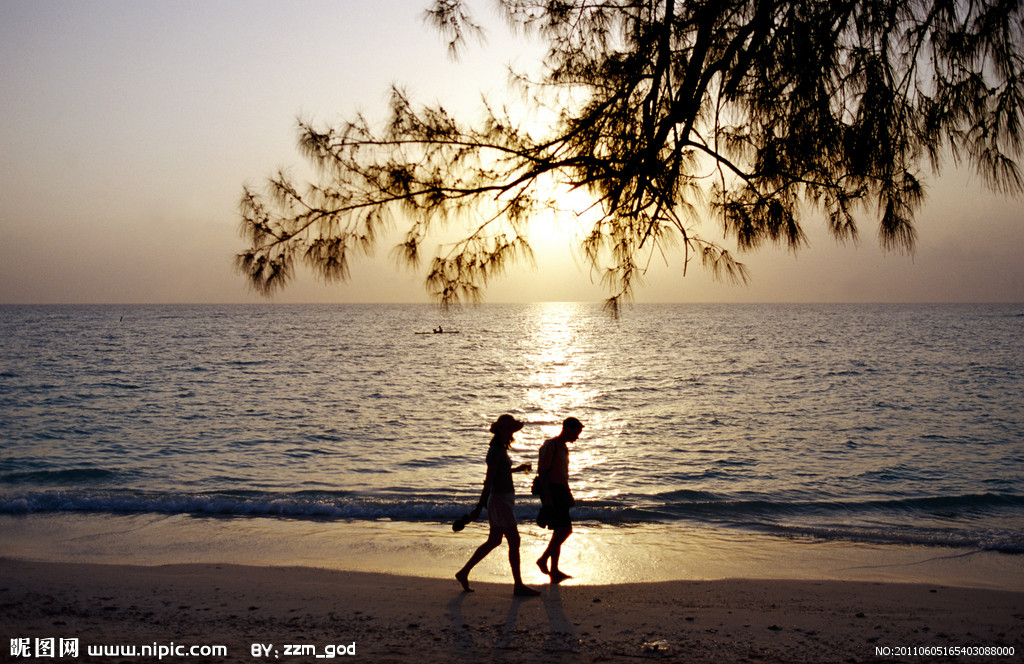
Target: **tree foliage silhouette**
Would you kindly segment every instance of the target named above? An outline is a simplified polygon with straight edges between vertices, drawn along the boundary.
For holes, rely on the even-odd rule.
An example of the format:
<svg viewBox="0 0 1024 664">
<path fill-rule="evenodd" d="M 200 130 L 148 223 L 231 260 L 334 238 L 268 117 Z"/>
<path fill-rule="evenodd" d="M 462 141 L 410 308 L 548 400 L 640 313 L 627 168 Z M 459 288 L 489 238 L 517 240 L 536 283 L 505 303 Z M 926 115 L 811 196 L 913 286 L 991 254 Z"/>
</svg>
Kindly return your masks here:
<svg viewBox="0 0 1024 664">
<path fill-rule="evenodd" d="M 559 210 L 558 191 L 578 191 L 588 196 L 589 214 L 579 216 L 582 254 L 605 281 L 613 309 L 633 292 L 653 254 L 681 244 L 684 266 L 695 257 L 719 277 L 745 282 L 748 271 L 723 244 L 750 251 L 770 242 L 796 250 L 805 242 L 802 218 L 823 215 L 835 239 L 856 240 L 859 215 L 877 220 L 881 245 L 891 250 L 911 251 L 916 241 L 915 216 L 924 196 L 920 168 L 969 161 L 991 187 L 1003 193 L 1020 193 L 1021 122 L 1024 93 L 1021 2 L 1005 0 L 934 0 L 786 1 L 500 0 L 500 6 L 512 26 L 545 41 L 547 51 L 540 76 L 515 80 L 530 103 L 555 119 L 532 134 L 505 109 L 489 107 L 484 120 L 466 124 L 439 107 L 416 107 L 400 89 L 393 89 L 389 120 L 377 129 L 363 117 L 325 130 L 300 121 L 300 151 L 317 169 L 319 181 L 300 187 L 282 172 L 262 190 L 245 189 L 241 205 L 243 234 L 251 246 L 237 258 L 237 266 L 264 294 L 284 285 L 302 262 L 327 281 L 347 278 L 351 255 L 370 253 L 384 231 L 399 223 L 404 239 L 394 251 L 399 261 L 417 266 L 429 238 L 458 227 L 465 232 L 432 255 L 426 277 L 427 287 L 442 304 L 480 299 L 485 283 L 517 259 L 531 259 L 527 221 L 546 210 Z M 435 0 L 427 15 L 457 53 L 478 28 L 464 0 Z"/>
</svg>

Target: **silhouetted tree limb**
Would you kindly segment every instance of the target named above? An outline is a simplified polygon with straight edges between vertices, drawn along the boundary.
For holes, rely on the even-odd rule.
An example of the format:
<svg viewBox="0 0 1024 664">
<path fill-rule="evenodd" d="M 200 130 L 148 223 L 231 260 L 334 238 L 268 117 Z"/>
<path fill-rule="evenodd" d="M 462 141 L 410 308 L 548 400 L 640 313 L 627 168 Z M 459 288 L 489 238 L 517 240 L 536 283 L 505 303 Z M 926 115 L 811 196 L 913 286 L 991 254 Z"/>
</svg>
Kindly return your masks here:
<svg viewBox="0 0 1024 664">
<path fill-rule="evenodd" d="M 236 262 L 257 289 L 267 293 L 285 284 L 300 261 L 329 281 L 349 276 L 349 255 L 370 253 L 383 232 L 398 224 L 405 237 L 392 254 L 403 264 L 418 265 L 425 241 L 461 227 L 465 232 L 433 255 L 425 282 L 442 304 L 480 299 L 482 286 L 516 260 L 532 258 L 526 227 L 531 217 L 559 208 L 557 188 L 586 192 L 594 215 L 582 237 L 582 253 L 608 286 L 613 309 L 631 293 L 654 253 L 676 244 L 719 276 L 745 282 L 748 272 L 720 243 L 702 237 L 698 228 L 712 221 L 742 251 L 772 242 L 796 250 L 807 241 L 800 221 L 808 206 L 824 211 L 830 231 L 839 240 L 858 239 L 857 215 L 875 216 L 884 248 L 911 252 L 915 243 L 914 217 L 924 197 L 919 169 L 926 161 L 937 171 L 946 159 L 971 162 L 987 183 L 1002 193 L 1020 193 L 1021 116 L 1024 103 L 1021 1 L 943 0 L 817 2 L 581 0 L 501 0 L 500 5 L 512 25 L 549 45 L 540 80 L 519 79 L 531 102 L 556 116 L 543 136 L 531 135 L 505 110 L 490 108 L 479 124 L 462 123 L 439 107 L 414 107 L 402 90 L 393 89 L 389 122 L 377 129 L 363 117 L 326 130 L 300 122 L 300 150 L 321 174 L 317 183 L 300 188 L 281 172 L 260 192 L 246 189 L 242 199 L 242 231 L 250 246 Z M 469 35 L 480 34 L 464 0 L 436 0 L 426 16 L 458 53 Z"/>
</svg>

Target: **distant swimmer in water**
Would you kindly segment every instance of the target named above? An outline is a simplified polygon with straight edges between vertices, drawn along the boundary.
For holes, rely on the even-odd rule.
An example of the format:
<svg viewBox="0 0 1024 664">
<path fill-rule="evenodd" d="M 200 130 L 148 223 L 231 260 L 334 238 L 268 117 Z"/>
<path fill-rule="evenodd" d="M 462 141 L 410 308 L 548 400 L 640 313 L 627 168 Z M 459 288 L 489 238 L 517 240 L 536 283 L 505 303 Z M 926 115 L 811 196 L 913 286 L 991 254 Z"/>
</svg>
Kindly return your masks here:
<svg viewBox="0 0 1024 664">
<path fill-rule="evenodd" d="M 580 421 L 574 417 L 569 417 L 563 423 L 563 428 L 559 435 L 546 441 L 539 449 L 538 476 L 542 507 L 538 522 L 553 531 L 550 543 L 537 563 L 541 571 L 549 576 L 552 583 L 556 584 L 573 577 L 559 570 L 559 560 L 562 545 L 572 533 L 572 524 L 569 511 L 575 504 L 568 482 L 569 476 L 569 458 L 568 443 L 577 441 L 584 427 Z"/>
<path fill-rule="evenodd" d="M 434 332 L 439 334 L 442 333 L 443 333 L 443 328 L 439 325 L 438 327 Z"/>
<path fill-rule="evenodd" d="M 469 515 L 471 521 L 477 519 L 483 509 L 487 510 L 489 525 L 488 539 L 474 552 L 468 562 L 455 575 L 465 592 L 472 592 L 468 582 L 469 572 L 505 539 L 509 547 L 509 561 L 514 581 L 514 595 L 524 597 L 538 596 L 539 592 L 525 585 L 522 580 L 520 568 L 520 537 L 514 512 L 514 494 L 513 473 L 530 471 L 532 467 L 528 462 L 513 468 L 508 453 L 514 433 L 522 429 L 523 424 L 510 415 L 504 413 L 491 425 L 490 430 L 493 435 L 486 458 L 487 468 L 483 491 L 478 504 Z"/>
</svg>

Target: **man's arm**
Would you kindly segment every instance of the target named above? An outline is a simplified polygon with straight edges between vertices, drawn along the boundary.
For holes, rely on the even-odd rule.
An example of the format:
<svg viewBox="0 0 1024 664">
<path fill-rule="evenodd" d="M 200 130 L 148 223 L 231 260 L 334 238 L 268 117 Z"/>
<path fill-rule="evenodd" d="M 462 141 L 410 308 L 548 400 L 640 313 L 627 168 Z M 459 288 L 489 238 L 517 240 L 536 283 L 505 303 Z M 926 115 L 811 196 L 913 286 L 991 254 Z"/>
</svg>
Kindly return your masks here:
<svg viewBox="0 0 1024 664">
<path fill-rule="evenodd" d="M 550 441 L 546 441 L 540 448 L 538 456 L 538 475 L 540 479 L 540 497 L 543 505 L 547 505 L 551 503 L 548 476 L 551 469 L 553 458 L 553 453 Z"/>
</svg>

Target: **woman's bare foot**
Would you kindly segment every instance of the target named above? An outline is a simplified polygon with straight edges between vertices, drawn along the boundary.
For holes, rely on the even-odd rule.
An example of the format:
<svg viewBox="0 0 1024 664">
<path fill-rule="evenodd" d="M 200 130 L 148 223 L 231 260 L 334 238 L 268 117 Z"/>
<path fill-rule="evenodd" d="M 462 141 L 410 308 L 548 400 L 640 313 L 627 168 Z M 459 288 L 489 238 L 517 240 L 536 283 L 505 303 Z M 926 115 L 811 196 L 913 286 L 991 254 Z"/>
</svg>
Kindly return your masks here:
<svg viewBox="0 0 1024 664">
<path fill-rule="evenodd" d="M 539 568 L 545 575 L 549 574 L 549 570 L 547 564 L 547 560 L 545 556 L 537 560 L 537 564 Z"/>
<path fill-rule="evenodd" d="M 461 571 L 457 573 L 456 572 L 455 577 L 459 582 L 462 586 L 464 592 L 473 592 L 468 583 L 468 574 Z"/>
<path fill-rule="evenodd" d="M 540 592 L 525 585 L 521 584 L 517 584 L 514 588 L 514 595 L 521 597 L 532 597 L 539 596 Z"/>
<path fill-rule="evenodd" d="M 551 583 L 558 584 L 565 580 L 573 578 L 572 576 L 557 570 L 554 570 L 550 572 Z"/>
</svg>

